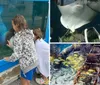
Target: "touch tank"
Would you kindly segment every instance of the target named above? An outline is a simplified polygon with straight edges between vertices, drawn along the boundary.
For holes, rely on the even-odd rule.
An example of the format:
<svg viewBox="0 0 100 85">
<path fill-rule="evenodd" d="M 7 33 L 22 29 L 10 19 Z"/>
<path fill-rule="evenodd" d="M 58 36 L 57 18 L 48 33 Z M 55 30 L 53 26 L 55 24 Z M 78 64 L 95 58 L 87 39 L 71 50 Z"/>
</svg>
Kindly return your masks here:
<svg viewBox="0 0 100 85">
<path fill-rule="evenodd" d="M 64 45 L 66 44 L 51 44 L 50 59 L 50 73 L 51 77 L 50 80 L 51 80 L 50 84 L 53 85 L 94 85 L 95 82 L 97 83 L 95 85 L 99 85 L 100 83 L 99 81 L 100 77 L 100 66 L 99 68 L 100 64 L 100 45 L 98 44 L 71 44 L 73 45 L 68 44 Z M 58 49 L 59 47 L 59 51 Z M 63 51 L 62 49 L 63 47 Z"/>
</svg>

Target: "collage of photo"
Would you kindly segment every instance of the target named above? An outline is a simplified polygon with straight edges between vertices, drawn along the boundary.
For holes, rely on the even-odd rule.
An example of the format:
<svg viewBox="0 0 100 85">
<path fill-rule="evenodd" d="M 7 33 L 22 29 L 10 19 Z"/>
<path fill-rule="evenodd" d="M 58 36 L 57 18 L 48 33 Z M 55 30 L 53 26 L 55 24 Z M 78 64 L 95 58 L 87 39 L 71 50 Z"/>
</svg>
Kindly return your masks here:
<svg viewBox="0 0 100 85">
<path fill-rule="evenodd" d="M 0 0 L 0 85 L 100 85 L 100 0 Z"/>
</svg>

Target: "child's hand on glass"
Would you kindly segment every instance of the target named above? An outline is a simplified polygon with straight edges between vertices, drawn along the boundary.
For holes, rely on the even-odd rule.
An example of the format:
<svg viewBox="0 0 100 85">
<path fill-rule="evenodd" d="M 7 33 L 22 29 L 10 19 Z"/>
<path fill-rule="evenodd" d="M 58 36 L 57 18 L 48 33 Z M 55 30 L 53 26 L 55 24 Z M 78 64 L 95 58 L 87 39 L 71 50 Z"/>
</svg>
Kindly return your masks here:
<svg viewBox="0 0 100 85">
<path fill-rule="evenodd" d="M 4 60 L 8 61 L 9 59 L 9 57 L 4 57 Z"/>
<path fill-rule="evenodd" d="M 7 40 L 7 44 L 8 42 L 7 46 L 10 47 L 11 47 L 11 44 L 9 40 Z"/>
</svg>

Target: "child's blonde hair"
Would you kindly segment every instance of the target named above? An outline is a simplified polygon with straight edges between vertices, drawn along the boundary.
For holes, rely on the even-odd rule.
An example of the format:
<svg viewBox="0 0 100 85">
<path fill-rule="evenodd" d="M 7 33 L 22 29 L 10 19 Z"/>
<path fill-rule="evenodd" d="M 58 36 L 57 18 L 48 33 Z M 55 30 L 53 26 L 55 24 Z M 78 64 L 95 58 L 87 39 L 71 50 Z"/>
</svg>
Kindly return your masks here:
<svg viewBox="0 0 100 85">
<path fill-rule="evenodd" d="M 41 39 L 43 37 L 42 32 L 40 28 L 35 29 L 33 31 L 33 33 L 36 37 L 36 39 Z"/>
<path fill-rule="evenodd" d="M 18 25 L 18 30 L 25 29 L 29 28 L 28 27 L 27 23 L 23 15 L 16 15 L 12 20 L 14 24 L 14 25 Z"/>
</svg>

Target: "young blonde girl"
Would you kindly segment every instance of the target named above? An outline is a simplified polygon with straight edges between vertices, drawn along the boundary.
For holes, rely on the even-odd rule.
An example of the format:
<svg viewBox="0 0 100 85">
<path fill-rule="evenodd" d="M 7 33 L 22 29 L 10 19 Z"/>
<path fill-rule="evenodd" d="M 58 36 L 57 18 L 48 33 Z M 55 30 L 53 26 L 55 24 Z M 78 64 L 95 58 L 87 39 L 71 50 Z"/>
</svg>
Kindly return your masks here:
<svg viewBox="0 0 100 85">
<path fill-rule="evenodd" d="M 30 81 L 32 80 L 34 72 L 35 72 L 35 69 L 38 63 L 38 61 L 35 47 L 33 39 L 33 35 L 31 31 L 29 29 L 26 22 L 25 18 L 21 15 L 19 15 L 15 16 L 12 20 L 12 24 L 13 28 L 14 29 L 16 33 L 15 34 L 11 39 L 10 42 L 9 40 L 7 45 L 10 47 L 13 47 L 14 54 L 13 52 L 12 55 L 9 57 L 5 57 L 4 59 L 10 62 L 13 62 L 17 60 L 19 61 L 19 63 L 21 71 L 21 85 L 30 85 Z"/>
</svg>

